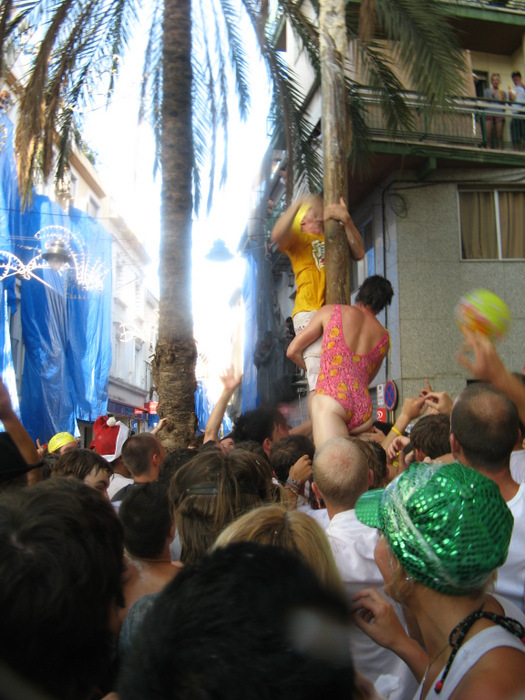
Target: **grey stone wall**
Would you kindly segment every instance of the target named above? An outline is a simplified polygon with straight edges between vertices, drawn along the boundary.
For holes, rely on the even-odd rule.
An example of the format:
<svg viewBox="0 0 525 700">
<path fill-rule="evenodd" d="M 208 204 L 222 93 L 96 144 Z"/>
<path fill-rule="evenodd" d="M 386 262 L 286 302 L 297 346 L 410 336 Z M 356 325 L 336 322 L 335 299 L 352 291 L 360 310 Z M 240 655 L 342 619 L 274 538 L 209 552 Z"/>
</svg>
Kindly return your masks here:
<svg viewBox="0 0 525 700">
<path fill-rule="evenodd" d="M 408 172 L 394 174 L 386 184 L 382 195 L 379 189 L 356 213 L 356 218 L 368 208 L 373 207 L 376 232 L 376 274 L 385 272 L 395 288 L 395 297 L 386 319 L 392 346 L 388 366 L 388 379 L 394 379 L 400 391 L 400 406 L 404 397 L 417 395 L 427 377 L 435 390 L 445 390 L 454 397 L 465 385 L 468 375 L 457 365 L 455 357 L 462 340 L 455 318 L 455 308 L 462 295 L 478 287 L 489 289 L 504 299 L 510 308 L 513 320 L 510 335 L 497 346 L 503 359 L 510 369 L 520 372 L 525 362 L 525 261 L 461 261 L 460 253 L 459 213 L 457 183 L 482 181 L 495 185 L 516 180 L 516 171 L 458 170 L 454 171 L 438 171 L 422 184 Z M 381 254 L 384 249 L 384 262 Z"/>
</svg>

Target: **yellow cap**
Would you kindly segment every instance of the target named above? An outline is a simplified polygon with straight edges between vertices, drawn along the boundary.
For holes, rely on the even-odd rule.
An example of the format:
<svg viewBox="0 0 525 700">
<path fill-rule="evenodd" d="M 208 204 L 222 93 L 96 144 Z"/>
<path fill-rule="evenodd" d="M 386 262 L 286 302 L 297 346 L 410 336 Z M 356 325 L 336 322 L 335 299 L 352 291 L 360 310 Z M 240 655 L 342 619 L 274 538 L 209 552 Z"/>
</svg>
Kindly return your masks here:
<svg viewBox="0 0 525 700">
<path fill-rule="evenodd" d="M 294 218 L 292 225 L 292 230 L 295 235 L 298 235 L 301 231 L 301 223 L 304 217 L 307 212 L 312 206 L 312 202 L 308 202 L 300 206 L 297 213 Z"/>
<path fill-rule="evenodd" d="M 65 445 L 76 441 L 74 436 L 67 432 L 62 432 L 54 435 L 51 439 L 48 444 L 48 452 L 53 453 L 55 452 Z"/>
</svg>

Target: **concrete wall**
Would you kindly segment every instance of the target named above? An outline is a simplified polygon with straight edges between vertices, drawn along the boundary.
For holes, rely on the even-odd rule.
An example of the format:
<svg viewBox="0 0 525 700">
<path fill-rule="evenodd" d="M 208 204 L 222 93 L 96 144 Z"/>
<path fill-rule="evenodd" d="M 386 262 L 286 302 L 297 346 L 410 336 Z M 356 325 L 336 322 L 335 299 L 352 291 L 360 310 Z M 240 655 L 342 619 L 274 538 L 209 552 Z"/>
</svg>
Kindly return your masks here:
<svg viewBox="0 0 525 700">
<path fill-rule="evenodd" d="M 483 182 L 499 184 L 507 179 L 514 182 L 523 173 L 519 171 L 440 171 L 423 183 L 411 182 L 407 173 L 393 177 L 384 199 L 386 272 L 394 287 L 396 295 L 387 316 L 392 342 L 392 355 L 388 378 L 396 380 L 402 397 L 417 395 L 427 377 L 435 390 L 445 390 L 453 396 L 464 387 L 467 375 L 457 364 L 455 356 L 462 339 L 455 320 L 455 308 L 462 295 L 478 287 L 490 289 L 504 299 L 510 308 L 513 320 L 512 333 L 498 346 L 502 357 L 509 369 L 520 371 L 525 361 L 525 312 L 522 301 L 525 297 L 524 261 L 461 261 L 460 256 L 459 221 L 457 182 Z"/>
</svg>

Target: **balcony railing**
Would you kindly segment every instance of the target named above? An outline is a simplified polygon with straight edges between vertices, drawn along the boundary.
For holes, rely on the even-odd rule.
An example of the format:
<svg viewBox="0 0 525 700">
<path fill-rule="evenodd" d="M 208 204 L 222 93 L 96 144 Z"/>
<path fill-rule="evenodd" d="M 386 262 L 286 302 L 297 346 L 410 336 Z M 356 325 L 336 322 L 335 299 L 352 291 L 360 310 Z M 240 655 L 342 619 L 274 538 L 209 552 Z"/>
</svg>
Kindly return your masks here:
<svg viewBox="0 0 525 700">
<path fill-rule="evenodd" d="M 516 103 L 498 103 L 478 98 L 456 98 L 450 107 L 436 109 L 432 114 L 424 100 L 416 95 L 406 97 L 406 102 L 413 116 L 413 129 L 400 128 L 393 137 L 388 131 L 378 97 L 371 92 L 363 96 L 363 109 L 373 140 L 384 138 L 390 142 L 424 143 L 436 145 L 470 148 L 494 148 L 499 150 L 512 151 L 522 150 L 525 155 L 525 143 L 522 139 L 521 144 L 513 143 L 512 136 L 511 123 L 514 119 L 522 125 L 522 134 L 525 130 L 525 104 L 520 106 Z M 500 124 L 503 118 L 503 143 L 498 143 L 496 138 L 488 139 L 497 131 L 496 123 Z"/>
<path fill-rule="evenodd" d="M 448 4 L 455 4 L 463 6 L 470 6 L 475 8 L 484 9 L 508 11 L 521 13 L 525 11 L 525 0 L 444 0 Z"/>
</svg>

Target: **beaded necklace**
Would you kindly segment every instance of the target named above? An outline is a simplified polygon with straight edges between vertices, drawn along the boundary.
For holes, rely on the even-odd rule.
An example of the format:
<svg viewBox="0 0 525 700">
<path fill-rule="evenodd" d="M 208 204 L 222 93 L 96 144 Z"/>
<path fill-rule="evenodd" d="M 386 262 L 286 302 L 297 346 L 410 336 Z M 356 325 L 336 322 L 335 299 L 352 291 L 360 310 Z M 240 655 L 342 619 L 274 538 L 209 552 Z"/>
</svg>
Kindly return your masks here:
<svg viewBox="0 0 525 700">
<path fill-rule="evenodd" d="M 456 655 L 472 625 L 479 619 L 485 618 L 502 627 L 521 640 L 525 645 L 525 628 L 515 619 L 488 612 L 482 610 L 483 606 L 466 617 L 456 625 L 449 635 L 449 644 L 452 649 L 440 679 L 435 683 L 434 688 L 436 695 L 440 693 L 442 689 Z"/>
</svg>

